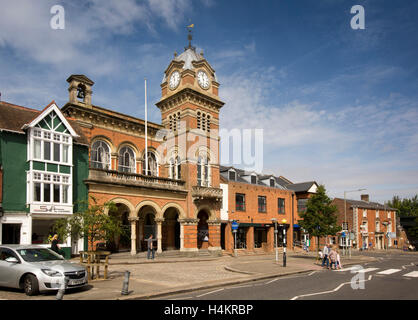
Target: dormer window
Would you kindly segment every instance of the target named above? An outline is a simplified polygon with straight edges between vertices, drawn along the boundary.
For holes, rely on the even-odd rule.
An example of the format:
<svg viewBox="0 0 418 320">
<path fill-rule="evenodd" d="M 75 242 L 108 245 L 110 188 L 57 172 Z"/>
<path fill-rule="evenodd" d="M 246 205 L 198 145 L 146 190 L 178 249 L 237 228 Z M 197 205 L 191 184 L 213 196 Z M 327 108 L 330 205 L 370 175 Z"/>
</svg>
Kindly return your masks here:
<svg viewBox="0 0 418 320">
<path fill-rule="evenodd" d="M 275 179 L 274 178 L 270 178 L 270 187 L 275 187 Z"/>
<path fill-rule="evenodd" d="M 251 184 L 257 184 L 257 176 L 255 175 L 251 175 Z"/>
<path fill-rule="evenodd" d="M 229 180 L 234 181 L 236 181 L 236 172 L 232 170 L 230 171 L 229 172 Z"/>
</svg>

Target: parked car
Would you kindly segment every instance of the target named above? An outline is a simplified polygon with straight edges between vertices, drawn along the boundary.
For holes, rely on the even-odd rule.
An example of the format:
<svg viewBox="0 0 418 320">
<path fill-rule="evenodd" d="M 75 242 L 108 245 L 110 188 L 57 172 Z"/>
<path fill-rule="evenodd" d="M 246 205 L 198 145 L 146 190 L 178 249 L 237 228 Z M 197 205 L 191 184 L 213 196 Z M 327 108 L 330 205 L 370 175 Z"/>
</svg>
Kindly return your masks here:
<svg viewBox="0 0 418 320">
<path fill-rule="evenodd" d="M 61 287 L 65 277 L 69 278 L 67 288 L 75 288 L 85 286 L 88 282 L 85 267 L 65 260 L 62 256 L 47 248 L 34 245 L 0 245 L 0 287 L 6 287 L 23 289 L 26 294 L 30 296 L 46 291 L 57 290 Z"/>
</svg>

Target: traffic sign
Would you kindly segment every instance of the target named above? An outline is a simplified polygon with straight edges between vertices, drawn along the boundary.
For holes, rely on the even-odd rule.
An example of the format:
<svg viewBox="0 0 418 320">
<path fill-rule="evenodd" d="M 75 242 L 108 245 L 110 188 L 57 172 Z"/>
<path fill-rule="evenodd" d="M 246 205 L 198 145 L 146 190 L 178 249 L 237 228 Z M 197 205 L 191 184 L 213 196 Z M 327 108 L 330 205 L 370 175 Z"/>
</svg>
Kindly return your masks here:
<svg viewBox="0 0 418 320">
<path fill-rule="evenodd" d="M 233 221 L 231 225 L 232 230 L 237 230 L 239 225 L 236 221 Z"/>
</svg>

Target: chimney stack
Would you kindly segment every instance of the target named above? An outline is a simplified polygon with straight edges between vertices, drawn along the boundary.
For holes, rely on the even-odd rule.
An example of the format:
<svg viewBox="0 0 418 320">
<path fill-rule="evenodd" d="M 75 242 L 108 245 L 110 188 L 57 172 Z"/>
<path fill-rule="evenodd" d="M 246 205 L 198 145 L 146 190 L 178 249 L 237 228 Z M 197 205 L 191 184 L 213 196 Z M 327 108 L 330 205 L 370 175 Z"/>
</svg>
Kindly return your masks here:
<svg viewBox="0 0 418 320">
<path fill-rule="evenodd" d="M 361 200 L 364 201 L 369 202 L 369 195 L 368 194 L 364 194 L 362 195 L 361 196 Z"/>
</svg>

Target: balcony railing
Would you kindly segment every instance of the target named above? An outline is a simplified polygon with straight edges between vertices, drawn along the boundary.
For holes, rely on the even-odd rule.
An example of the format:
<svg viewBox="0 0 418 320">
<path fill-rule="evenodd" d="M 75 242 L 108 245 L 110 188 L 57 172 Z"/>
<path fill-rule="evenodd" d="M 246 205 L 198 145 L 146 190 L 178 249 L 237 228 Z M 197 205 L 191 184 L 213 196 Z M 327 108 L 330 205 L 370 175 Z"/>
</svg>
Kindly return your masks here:
<svg viewBox="0 0 418 320">
<path fill-rule="evenodd" d="M 223 191 L 219 188 L 207 187 L 195 186 L 193 187 L 192 188 L 192 197 L 195 199 L 209 199 L 222 200 Z"/>
<path fill-rule="evenodd" d="M 93 168 L 89 168 L 89 176 L 86 182 L 89 183 L 96 183 L 115 184 L 127 186 L 140 187 L 168 190 L 179 191 L 185 191 L 185 182 L 181 180 L 178 180 L 166 178 L 132 173 L 122 172 L 112 170 L 108 170 Z"/>
</svg>

